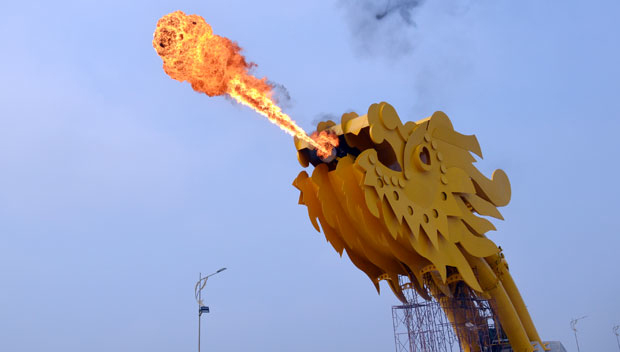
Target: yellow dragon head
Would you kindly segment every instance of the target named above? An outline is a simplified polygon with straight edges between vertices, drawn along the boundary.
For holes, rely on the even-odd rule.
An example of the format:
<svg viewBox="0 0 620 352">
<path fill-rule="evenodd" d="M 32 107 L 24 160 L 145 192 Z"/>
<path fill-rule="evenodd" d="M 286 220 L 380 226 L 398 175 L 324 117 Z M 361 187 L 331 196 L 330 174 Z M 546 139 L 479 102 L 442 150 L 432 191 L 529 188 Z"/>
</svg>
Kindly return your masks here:
<svg viewBox="0 0 620 352">
<path fill-rule="evenodd" d="M 435 112 L 431 117 L 415 122 L 402 123 L 394 108 L 387 103 L 371 104 L 366 115 L 360 116 L 354 113 L 344 114 L 339 125 L 331 121 L 318 123 L 317 131 L 328 130 L 339 135 L 340 144 L 330 158 L 322 159 L 302 141 L 295 141 L 301 166 L 315 165 L 311 177 L 303 170 L 292 184 L 301 191 L 299 203 L 307 206 L 310 220 L 318 232 L 321 227 L 327 240 L 341 256 L 344 250 L 353 263 L 368 276 L 379 291 L 379 280 L 386 279 L 398 298 L 405 301 L 398 280 L 399 275 L 407 276 L 418 293 L 430 300 L 428 289 L 423 283 L 423 275 L 430 276 L 440 290 L 449 295 L 448 283 L 462 280 L 476 292 L 484 292 L 466 257 L 483 258 L 499 254 L 499 248 L 484 235 L 495 227 L 484 216 L 502 219 L 497 207 L 506 205 L 510 199 L 510 185 L 506 174 L 498 168 L 489 180 L 474 165 L 475 160 L 470 152 L 483 157 L 476 137 L 463 135 L 455 131 L 448 117 L 443 112 Z"/>
</svg>

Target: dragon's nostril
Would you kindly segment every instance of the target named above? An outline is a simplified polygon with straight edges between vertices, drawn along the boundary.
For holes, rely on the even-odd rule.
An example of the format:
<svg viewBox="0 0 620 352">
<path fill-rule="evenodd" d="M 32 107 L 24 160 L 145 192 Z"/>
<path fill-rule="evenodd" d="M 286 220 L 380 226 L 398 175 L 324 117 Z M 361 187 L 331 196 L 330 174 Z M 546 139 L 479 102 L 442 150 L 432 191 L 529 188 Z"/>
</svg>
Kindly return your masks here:
<svg viewBox="0 0 620 352">
<path fill-rule="evenodd" d="M 412 156 L 413 162 L 417 168 L 423 171 L 430 171 L 432 167 L 431 164 L 431 155 L 429 150 L 426 146 L 422 145 L 418 145 L 415 151 Z"/>
<path fill-rule="evenodd" d="M 420 152 L 419 157 L 423 164 L 429 165 L 431 164 L 430 159 L 430 153 L 427 147 L 423 147 L 421 151 Z"/>
</svg>

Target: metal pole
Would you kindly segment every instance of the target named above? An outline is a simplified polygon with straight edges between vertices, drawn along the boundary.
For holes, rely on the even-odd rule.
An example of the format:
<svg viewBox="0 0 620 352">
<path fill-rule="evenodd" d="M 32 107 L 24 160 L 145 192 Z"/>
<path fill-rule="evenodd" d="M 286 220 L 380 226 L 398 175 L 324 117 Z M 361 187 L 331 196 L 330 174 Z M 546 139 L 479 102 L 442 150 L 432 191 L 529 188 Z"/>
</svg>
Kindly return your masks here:
<svg viewBox="0 0 620 352">
<path fill-rule="evenodd" d="M 617 341 L 619 350 L 620 350 L 620 338 L 619 340 L 620 332 L 619 334 L 620 326 L 618 325 L 617 325 L 613 327 L 613 331 L 616 336 Z"/>
<path fill-rule="evenodd" d="M 200 306 L 199 304 L 198 319 L 198 352 L 200 352 L 201 346 L 200 348 L 201 336 L 201 321 Z M 199 284 L 202 279 L 201 273 L 199 273 Z M 201 300 L 201 289 L 199 292 L 199 303 Z"/>
<path fill-rule="evenodd" d="M 578 342 L 576 330 L 575 333 L 574 332 L 577 347 L 577 351 L 580 352 L 580 350 Z"/>
<path fill-rule="evenodd" d="M 195 286 L 195 298 L 197 301 L 199 309 L 198 312 L 198 352 L 200 352 L 201 348 L 201 317 L 204 307 L 204 311 L 208 313 L 209 311 L 208 306 L 203 306 L 202 297 L 202 290 L 206 284 L 208 278 L 219 273 L 227 269 L 224 267 L 211 274 L 203 277 L 201 271 L 199 274 L 199 279 Z"/>
<path fill-rule="evenodd" d="M 581 317 L 576 319 L 572 319 L 570 323 L 571 328 L 574 332 L 577 347 L 577 351 L 580 352 L 579 344 L 578 342 L 576 325 L 578 321 L 587 317 L 588 316 L 583 316 Z"/>
</svg>

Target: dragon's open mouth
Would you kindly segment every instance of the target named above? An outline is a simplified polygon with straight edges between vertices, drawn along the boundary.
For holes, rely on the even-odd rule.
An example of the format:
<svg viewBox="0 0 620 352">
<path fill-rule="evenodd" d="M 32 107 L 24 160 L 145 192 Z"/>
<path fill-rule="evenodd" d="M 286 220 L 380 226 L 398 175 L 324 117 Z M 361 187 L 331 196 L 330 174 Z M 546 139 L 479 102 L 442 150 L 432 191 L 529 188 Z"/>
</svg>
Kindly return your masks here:
<svg viewBox="0 0 620 352">
<path fill-rule="evenodd" d="M 333 149 L 331 155 L 325 158 L 319 156 L 316 149 L 312 148 L 307 142 L 295 138 L 295 145 L 298 152 L 298 159 L 301 165 L 305 167 L 311 164 L 315 167 L 320 164 L 327 164 L 329 169 L 332 170 L 337 166 L 338 160 L 349 155 L 356 159 L 364 150 L 372 148 L 377 150 L 379 160 L 397 172 L 402 170 L 391 147 L 385 142 L 377 144 L 372 141 L 370 134 L 370 126 L 366 115 L 359 116 L 355 113 L 351 112 L 343 115 L 341 124 L 337 124 L 331 120 L 329 121 L 320 122 L 317 127 L 317 132 L 327 131 L 338 136 L 339 142 L 338 146 Z"/>
<path fill-rule="evenodd" d="M 320 157 L 316 149 L 305 147 L 297 150 L 301 158 L 302 153 L 307 162 L 308 162 L 314 166 L 324 163 L 329 165 L 330 169 L 336 165 L 339 158 L 345 157 L 347 155 L 351 155 L 357 157 L 361 152 L 358 148 L 352 147 L 347 144 L 345 136 L 342 134 L 338 134 L 338 138 L 339 142 L 338 146 L 332 149 L 331 155 L 325 158 Z"/>
</svg>

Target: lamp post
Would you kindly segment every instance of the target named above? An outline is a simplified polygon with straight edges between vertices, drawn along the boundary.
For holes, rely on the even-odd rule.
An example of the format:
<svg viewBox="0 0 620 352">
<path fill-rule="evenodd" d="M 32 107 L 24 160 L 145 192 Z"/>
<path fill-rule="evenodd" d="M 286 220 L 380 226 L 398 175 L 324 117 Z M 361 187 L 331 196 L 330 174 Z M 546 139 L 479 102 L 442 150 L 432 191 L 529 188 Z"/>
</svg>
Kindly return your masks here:
<svg viewBox="0 0 620 352">
<path fill-rule="evenodd" d="M 619 349 L 620 351 L 620 338 L 619 340 L 620 334 L 619 329 L 620 331 L 620 326 L 618 325 L 617 325 L 613 327 L 613 331 L 616 337 Z"/>
<path fill-rule="evenodd" d="M 571 328 L 574 332 L 577 347 L 577 351 L 580 352 L 580 350 L 577 337 L 577 332 L 576 325 L 578 321 L 587 317 L 588 316 L 583 316 L 581 317 L 576 319 L 572 319 L 570 323 Z"/>
<path fill-rule="evenodd" d="M 200 352 L 201 332 L 201 315 L 204 313 L 209 313 L 209 307 L 204 305 L 202 298 L 202 291 L 206 284 L 208 278 L 221 272 L 227 269 L 224 267 L 209 275 L 203 277 L 201 273 L 199 273 L 199 279 L 195 285 L 195 298 L 198 304 L 199 309 L 198 310 L 198 352 Z"/>
</svg>

